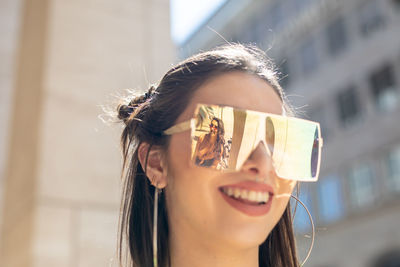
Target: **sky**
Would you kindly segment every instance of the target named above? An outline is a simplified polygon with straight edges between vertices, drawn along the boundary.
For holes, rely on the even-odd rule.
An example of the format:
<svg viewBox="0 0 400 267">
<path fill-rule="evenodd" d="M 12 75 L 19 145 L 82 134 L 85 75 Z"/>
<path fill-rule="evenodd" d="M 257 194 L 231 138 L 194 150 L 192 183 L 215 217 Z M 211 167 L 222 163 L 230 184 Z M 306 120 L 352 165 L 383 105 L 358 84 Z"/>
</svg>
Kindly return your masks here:
<svg viewBox="0 0 400 267">
<path fill-rule="evenodd" d="M 170 0 L 171 20 L 171 32 L 173 41 L 177 44 L 181 44 L 216 10 L 224 3 L 228 0 Z"/>
</svg>

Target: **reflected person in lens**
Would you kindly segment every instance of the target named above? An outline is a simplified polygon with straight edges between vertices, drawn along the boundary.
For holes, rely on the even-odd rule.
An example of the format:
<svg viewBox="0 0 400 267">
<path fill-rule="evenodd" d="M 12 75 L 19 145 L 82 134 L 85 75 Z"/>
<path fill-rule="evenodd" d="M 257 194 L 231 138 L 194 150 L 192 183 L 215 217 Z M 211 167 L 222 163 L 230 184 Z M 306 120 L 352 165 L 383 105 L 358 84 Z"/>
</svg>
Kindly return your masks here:
<svg viewBox="0 0 400 267">
<path fill-rule="evenodd" d="M 224 153 L 224 147 L 225 143 L 224 138 L 224 128 L 222 120 L 215 117 L 211 120 L 209 133 L 204 134 L 199 137 L 196 145 L 195 152 L 195 164 L 200 166 L 216 168 L 220 162 L 222 157 Z"/>
</svg>

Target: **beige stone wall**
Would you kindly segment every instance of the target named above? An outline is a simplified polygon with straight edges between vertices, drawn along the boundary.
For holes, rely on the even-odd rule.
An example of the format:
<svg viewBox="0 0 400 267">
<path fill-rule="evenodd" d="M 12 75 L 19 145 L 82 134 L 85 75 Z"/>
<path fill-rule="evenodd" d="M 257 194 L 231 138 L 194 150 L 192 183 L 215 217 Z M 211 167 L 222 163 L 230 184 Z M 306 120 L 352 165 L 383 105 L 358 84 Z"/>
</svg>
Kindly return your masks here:
<svg viewBox="0 0 400 267">
<path fill-rule="evenodd" d="M 0 253 L 0 266 L 12 267 L 17 266 L 108 266 L 115 256 L 120 187 L 119 127 L 105 124 L 99 117 L 103 112 L 101 106 L 114 101 L 121 88 L 146 88 L 149 82 L 156 82 L 174 60 L 174 51 L 169 32 L 169 0 L 119 0 L 115 1 L 103 0 L 39 0 L 33 1 L 25 0 L 23 8 L 22 27 L 18 53 L 14 106 L 11 113 L 10 126 L 12 137 L 6 158 L 7 166 L 4 177 L 4 213 Z"/>
<path fill-rule="evenodd" d="M 0 125 L 0 230 L 2 223 L 2 212 L 4 180 L 6 163 L 6 152 L 8 147 L 9 129 L 9 122 L 12 105 L 13 88 L 16 47 L 19 30 L 20 15 L 21 9 L 21 1 L 17 0 L 4 0 L 0 2 L 0 36 L 2 36 L 0 43 Z M 1 238 L 1 230 L 0 232 L 0 240 Z"/>
</svg>

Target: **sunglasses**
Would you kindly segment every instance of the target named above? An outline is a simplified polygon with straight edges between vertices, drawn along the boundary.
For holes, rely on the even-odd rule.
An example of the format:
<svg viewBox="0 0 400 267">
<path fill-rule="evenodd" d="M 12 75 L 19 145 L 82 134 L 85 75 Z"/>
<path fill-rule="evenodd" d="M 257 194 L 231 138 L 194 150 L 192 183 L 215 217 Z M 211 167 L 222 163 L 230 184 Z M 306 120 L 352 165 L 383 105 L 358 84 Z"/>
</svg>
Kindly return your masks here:
<svg viewBox="0 0 400 267">
<path fill-rule="evenodd" d="M 210 124 L 209 127 L 214 129 L 218 129 L 218 126 L 213 124 Z"/>
<path fill-rule="evenodd" d="M 276 173 L 280 178 L 301 181 L 314 181 L 318 180 L 321 158 L 321 151 L 323 144 L 319 123 L 303 119 L 253 111 L 218 105 L 198 104 L 192 119 L 175 125 L 164 131 L 164 135 L 170 135 L 191 129 L 191 161 L 195 166 L 210 168 L 220 171 L 239 171 L 244 163 L 261 142 L 264 144 Z M 210 134 L 211 121 L 218 121 L 219 129 L 221 134 L 217 136 Z"/>
</svg>

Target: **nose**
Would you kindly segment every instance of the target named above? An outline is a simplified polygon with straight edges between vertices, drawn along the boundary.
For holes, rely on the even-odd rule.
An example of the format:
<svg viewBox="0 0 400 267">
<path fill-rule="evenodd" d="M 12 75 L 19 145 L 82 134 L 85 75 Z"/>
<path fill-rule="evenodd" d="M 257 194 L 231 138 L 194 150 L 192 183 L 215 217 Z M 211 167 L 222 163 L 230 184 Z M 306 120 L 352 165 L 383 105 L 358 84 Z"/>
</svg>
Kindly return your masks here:
<svg viewBox="0 0 400 267">
<path fill-rule="evenodd" d="M 272 159 L 266 148 L 264 143 L 260 142 L 257 146 L 251 153 L 241 167 L 241 171 L 251 175 L 256 179 L 260 179 L 264 180 L 270 177 L 275 176 L 275 170 L 273 164 Z"/>
</svg>

